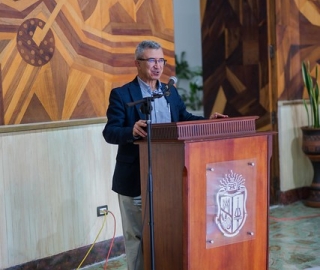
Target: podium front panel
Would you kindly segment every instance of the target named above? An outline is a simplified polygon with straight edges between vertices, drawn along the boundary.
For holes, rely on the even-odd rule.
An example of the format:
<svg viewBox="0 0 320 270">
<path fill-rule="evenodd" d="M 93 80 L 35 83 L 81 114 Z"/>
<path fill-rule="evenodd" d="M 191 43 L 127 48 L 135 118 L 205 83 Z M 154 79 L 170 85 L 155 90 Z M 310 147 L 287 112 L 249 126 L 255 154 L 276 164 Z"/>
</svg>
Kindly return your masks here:
<svg viewBox="0 0 320 270">
<path fill-rule="evenodd" d="M 186 143 L 185 154 L 185 163 L 188 176 L 185 183 L 188 192 L 184 194 L 187 205 L 187 220 L 185 223 L 188 227 L 187 239 L 188 239 L 184 253 L 187 258 L 187 262 L 184 269 L 221 270 L 221 269 L 244 270 L 268 269 L 268 166 L 269 160 L 268 135 L 264 136 L 254 136 L 239 138 L 233 138 L 222 140 L 216 140 L 204 142 L 199 141 Z M 255 164 L 254 169 L 257 172 L 251 172 L 248 177 L 255 176 L 250 182 L 255 184 L 247 186 L 253 196 L 249 204 L 254 204 L 253 212 L 247 221 L 249 226 L 248 232 L 253 231 L 254 235 L 251 239 L 242 240 L 238 242 L 226 241 L 222 245 L 214 246 L 208 249 L 207 236 L 207 185 L 206 180 L 207 168 L 207 164 L 213 164 L 229 162 L 236 164 L 252 160 Z M 239 167 L 235 166 L 237 173 L 245 175 L 245 170 L 241 171 Z M 248 234 L 248 238 L 252 237 Z"/>
<path fill-rule="evenodd" d="M 230 270 L 258 270 L 268 269 L 268 186 L 269 168 L 271 152 L 272 135 L 267 133 L 254 133 L 243 137 L 211 138 L 200 140 L 164 140 L 152 142 L 151 151 L 153 184 L 154 236 L 155 268 L 169 270 Z M 250 233 L 240 240 L 222 243 L 216 245 L 208 245 L 207 220 L 207 183 L 208 169 L 212 166 L 216 168 L 221 165 L 233 168 L 234 172 L 246 178 L 246 183 L 247 192 L 250 196 L 246 203 L 248 215 L 240 232 Z M 149 211 L 148 206 L 148 148 L 146 142 L 139 142 L 141 175 L 142 205 L 144 219 L 143 248 L 145 263 L 145 270 L 151 270 L 150 251 Z M 242 162 L 254 163 L 253 168 L 244 170 L 240 169 Z"/>
</svg>

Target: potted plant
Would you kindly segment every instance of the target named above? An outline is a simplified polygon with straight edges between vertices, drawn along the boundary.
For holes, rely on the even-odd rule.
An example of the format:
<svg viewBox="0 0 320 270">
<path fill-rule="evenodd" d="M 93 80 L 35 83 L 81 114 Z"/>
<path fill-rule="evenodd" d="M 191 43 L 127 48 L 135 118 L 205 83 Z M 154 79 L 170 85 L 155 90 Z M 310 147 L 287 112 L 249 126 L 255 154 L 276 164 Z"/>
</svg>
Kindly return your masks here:
<svg viewBox="0 0 320 270">
<path fill-rule="evenodd" d="M 202 96 L 203 92 L 202 79 L 202 68 L 200 67 L 190 68 L 189 64 L 185 58 L 187 52 L 182 51 L 179 58 L 175 54 L 176 70 L 176 75 L 178 79 L 177 88 L 180 94 L 182 99 L 185 103 L 188 108 L 194 111 L 200 110 L 202 107 Z M 181 80 L 188 86 L 186 87 L 181 87 Z"/>
<path fill-rule="evenodd" d="M 307 63 L 303 62 L 302 65 L 302 76 L 304 83 L 306 89 L 308 94 L 309 100 L 309 106 L 306 101 L 307 100 L 302 100 L 304 101 L 304 105 L 307 113 L 308 121 L 308 125 L 309 127 L 318 128 L 320 127 L 319 108 L 319 94 L 318 73 L 318 66 L 316 66 L 315 71 L 315 77 L 314 79 L 311 75 L 310 68 L 310 64 L 308 61 Z"/>
<path fill-rule="evenodd" d="M 310 62 L 302 62 L 302 76 L 305 88 L 306 88 L 308 96 L 308 100 L 303 100 L 307 115 L 308 121 L 308 126 L 301 127 L 302 132 L 303 136 L 302 141 L 302 150 L 310 160 L 312 164 L 314 171 L 314 175 L 313 180 L 310 187 L 309 193 L 309 197 L 305 200 L 305 204 L 312 207 L 320 207 L 320 127 L 319 94 L 318 71 L 318 66 L 315 67 L 315 77 L 312 77 L 310 69 Z"/>
</svg>

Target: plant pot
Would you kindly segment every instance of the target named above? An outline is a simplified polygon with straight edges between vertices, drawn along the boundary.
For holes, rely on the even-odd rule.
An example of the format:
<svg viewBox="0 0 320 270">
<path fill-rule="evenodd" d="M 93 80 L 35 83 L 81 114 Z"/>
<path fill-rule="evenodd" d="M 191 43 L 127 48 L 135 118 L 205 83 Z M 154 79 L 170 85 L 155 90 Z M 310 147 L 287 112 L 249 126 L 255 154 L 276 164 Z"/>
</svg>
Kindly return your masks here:
<svg viewBox="0 0 320 270">
<path fill-rule="evenodd" d="M 309 188 L 309 193 L 308 198 L 304 201 L 305 205 L 312 207 L 320 207 L 320 128 L 302 127 L 301 129 L 303 134 L 302 145 L 302 149 L 305 154 L 311 162 L 313 167 L 314 173 L 313 179 L 310 187 Z"/>
</svg>

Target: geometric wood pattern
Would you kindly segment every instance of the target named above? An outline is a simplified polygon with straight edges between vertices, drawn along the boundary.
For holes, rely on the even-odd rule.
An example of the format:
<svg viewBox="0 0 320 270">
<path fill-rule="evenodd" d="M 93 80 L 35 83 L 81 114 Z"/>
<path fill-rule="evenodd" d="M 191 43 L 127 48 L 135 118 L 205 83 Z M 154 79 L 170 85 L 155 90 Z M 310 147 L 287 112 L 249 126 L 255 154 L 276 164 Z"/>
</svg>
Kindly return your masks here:
<svg viewBox="0 0 320 270">
<path fill-rule="evenodd" d="M 202 44 L 205 116 L 215 111 L 220 111 L 233 117 L 254 115 L 259 117 L 256 122 L 257 129 L 278 131 L 277 123 L 272 121 L 272 115 L 276 115 L 278 96 L 276 81 L 269 81 L 275 78 L 274 71 L 275 61 L 269 56 L 269 45 L 273 44 L 275 28 L 273 17 L 279 15 L 275 11 L 273 0 L 268 1 L 264 0 L 201 0 L 202 22 Z M 279 189 L 279 170 L 278 145 L 276 137 L 272 142 L 273 154 L 270 179 L 270 203 L 276 203 Z M 279 5 L 286 1 L 275 1 Z M 286 10 L 287 14 L 292 14 Z"/>
<path fill-rule="evenodd" d="M 165 67 L 162 79 L 166 80 L 175 72 L 172 0 L 36 0 L 21 1 L 3 0 L 0 4 L 0 105 L 0 124 L 5 125 L 27 123 L 44 122 L 105 116 L 110 91 L 114 87 L 119 86 L 134 78 L 136 71 L 134 64 L 134 53 L 136 45 L 144 39 L 152 39 L 159 42 L 163 46 L 165 57 L 168 61 Z"/>
<path fill-rule="evenodd" d="M 268 60 L 268 33 L 266 0 L 208 0 L 202 2 L 203 7 L 202 32 L 202 47 L 205 115 L 210 115 L 212 111 L 220 111 L 231 116 L 245 116 L 254 115 L 259 116 L 257 123 L 258 128 L 266 127 L 270 129 L 270 106 Z"/>
<path fill-rule="evenodd" d="M 222 111 L 230 116 L 249 115 L 256 115 L 260 117 L 257 121 L 257 128 L 278 131 L 277 122 L 271 123 L 270 115 L 272 111 L 277 116 L 277 101 L 293 100 L 307 97 L 301 74 L 301 63 L 308 60 L 314 75 L 315 67 L 320 64 L 320 11 L 320 1 L 304 0 L 291 0 L 285 1 L 245 0 L 237 1 L 233 0 L 223 1 L 201 0 L 202 22 L 202 35 L 204 86 L 204 101 L 205 115 L 210 115 L 211 111 Z M 275 199 L 279 190 L 279 168 L 277 140 L 273 140 L 273 154 L 271 176 L 271 198 Z M 269 50 L 268 45 L 274 45 L 274 56 L 272 60 L 268 58 Z"/>
<path fill-rule="evenodd" d="M 302 0 L 290 0 L 288 1 L 276 1 L 276 26 L 277 32 L 277 59 L 278 94 L 279 100 L 292 100 L 296 99 L 307 98 L 302 79 L 301 64 L 304 61 L 309 61 L 313 73 L 315 70 L 315 66 L 320 63 L 320 37 L 319 33 L 320 29 L 320 1 Z"/>
</svg>

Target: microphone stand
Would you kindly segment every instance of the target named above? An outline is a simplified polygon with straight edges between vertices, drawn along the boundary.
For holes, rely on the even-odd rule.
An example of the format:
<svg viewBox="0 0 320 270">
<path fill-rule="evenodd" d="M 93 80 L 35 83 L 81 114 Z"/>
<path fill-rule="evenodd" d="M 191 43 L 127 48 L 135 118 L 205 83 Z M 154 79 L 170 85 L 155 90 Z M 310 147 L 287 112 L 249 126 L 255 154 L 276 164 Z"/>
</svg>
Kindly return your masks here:
<svg viewBox="0 0 320 270">
<path fill-rule="evenodd" d="M 148 181 L 149 203 L 149 215 L 150 235 L 150 242 L 151 264 L 151 270 L 155 270 L 155 265 L 154 242 L 154 223 L 153 200 L 153 178 L 152 173 L 151 150 L 151 114 L 152 108 L 151 101 L 152 101 L 156 98 L 160 98 L 164 95 L 160 94 L 155 94 L 151 97 L 146 97 L 141 100 L 140 100 L 133 102 L 127 103 L 127 106 L 135 106 L 133 105 L 141 104 L 140 111 L 145 114 L 147 119 L 147 132 L 148 160 Z"/>
</svg>

